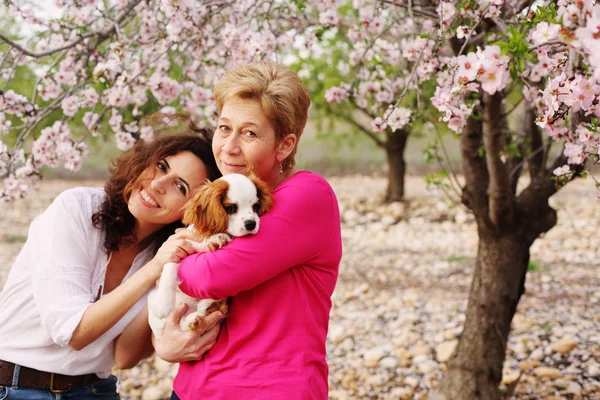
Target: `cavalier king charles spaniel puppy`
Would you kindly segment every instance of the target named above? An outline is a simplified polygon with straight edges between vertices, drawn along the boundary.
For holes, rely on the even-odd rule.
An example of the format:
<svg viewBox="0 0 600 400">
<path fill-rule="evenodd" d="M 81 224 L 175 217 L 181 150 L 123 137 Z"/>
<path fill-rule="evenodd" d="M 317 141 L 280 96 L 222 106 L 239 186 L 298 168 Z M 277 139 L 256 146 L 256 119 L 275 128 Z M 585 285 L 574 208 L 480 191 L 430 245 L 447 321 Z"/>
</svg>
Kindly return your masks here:
<svg viewBox="0 0 600 400">
<path fill-rule="evenodd" d="M 198 236 L 199 242 L 189 241 L 197 252 L 216 250 L 229 242 L 232 238 L 257 233 L 259 228 L 259 218 L 271 208 L 274 200 L 269 186 L 252 174 L 248 177 L 240 174 L 230 174 L 211 182 L 209 181 L 196 190 L 192 198 L 186 203 L 182 222 Z M 148 298 L 149 324 L 156 338 L 162 336 L 167 317 L 173 309 L 176 303 L 186 303 L 188 307 L 186 313 L 179 323 L 183 330 L 193 330 L 204 327 L 204 317 L 215 311 L 220 311 L 225 315 L 227 311 L 227 300 L 197 299 L 189 296 L 178 290 L 178 263 L 169 263 L 164 266 L 157 288 L 151 291 Z"/>
</svg>

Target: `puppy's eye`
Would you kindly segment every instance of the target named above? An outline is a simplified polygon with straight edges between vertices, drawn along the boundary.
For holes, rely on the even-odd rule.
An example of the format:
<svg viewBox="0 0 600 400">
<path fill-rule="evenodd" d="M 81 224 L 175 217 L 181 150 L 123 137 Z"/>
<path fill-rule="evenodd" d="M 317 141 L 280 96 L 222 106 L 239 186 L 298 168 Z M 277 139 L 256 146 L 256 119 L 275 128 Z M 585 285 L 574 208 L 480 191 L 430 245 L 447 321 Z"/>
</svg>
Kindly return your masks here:
<svg viewBox="0 0 600 400">
<path fill-rule="evenodd" d="M 254 212 L 258 213 L 260 209 L 260 203 L 256 202 L 258 203 L 255 203 L 252 207 L 254 211 Z"/>
<path fill-rule="evenodd" d="M 236 204 L 232 204 L 224 206 L 226 213 L 229 215 L 236 213 L 238 208 Z"/>
</svg>

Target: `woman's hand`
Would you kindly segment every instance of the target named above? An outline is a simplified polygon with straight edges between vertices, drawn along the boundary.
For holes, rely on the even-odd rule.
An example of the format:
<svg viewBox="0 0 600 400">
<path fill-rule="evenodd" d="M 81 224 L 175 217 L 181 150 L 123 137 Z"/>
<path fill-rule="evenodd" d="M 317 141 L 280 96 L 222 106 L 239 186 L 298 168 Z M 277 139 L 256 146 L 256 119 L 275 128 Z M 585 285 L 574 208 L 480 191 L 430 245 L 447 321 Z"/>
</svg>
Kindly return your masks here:
<svg viewBox="0 0 600 400">
<path fill-rule="evenodd" d="M 164 265 L 170 262 L 178 263 L 187 256 L 196 252 L 195 248 L 185 239 L 193 240 L 197 240 L 196 236 L 192 231 L 185 229 L 181 229 L 169 237 L 161 246 L 154 257 L 151 261 L 157 271 L 157 280 L 161 273 Z"/>
<path fill-rule="evenodd" d="M 205 353 L 213 347 L 215 343 L 221 327 L 220 322 L 224 316 L 219 312 L 214 312 L 205 318 L 207 328 L 194 331 L 183 331 L 180 327 L 179 322 L 187 310 L 187 304 L 179 304 L 169 316 L 166 322 L 164 332 L 161 338 L 152 337 L 153 344 L 157 355 L 162 359 L 168 362 L 174 363 L 197 360 L 201 360 Z"/>
</svg>

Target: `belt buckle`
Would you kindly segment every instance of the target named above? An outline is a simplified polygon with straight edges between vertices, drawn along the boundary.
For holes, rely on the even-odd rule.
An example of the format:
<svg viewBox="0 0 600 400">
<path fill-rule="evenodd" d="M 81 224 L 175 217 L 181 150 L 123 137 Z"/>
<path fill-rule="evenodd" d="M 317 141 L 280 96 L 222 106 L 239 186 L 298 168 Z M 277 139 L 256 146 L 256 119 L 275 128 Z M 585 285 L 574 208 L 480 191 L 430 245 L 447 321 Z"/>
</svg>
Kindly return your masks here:
<svg viewBox="0 0 600 400">
<path fill-rule="evenodd" d="M 63 390 L 55 389 L 54 386 L 54 378 L 55 374 L 54 373 L 50 373 L 50 385 L 49 389 L 51 393 L 64 393 L 70 391 L 72 387 L 72 385 L 73 384 L 69 383 L 67 389 Z"/>
</svg>

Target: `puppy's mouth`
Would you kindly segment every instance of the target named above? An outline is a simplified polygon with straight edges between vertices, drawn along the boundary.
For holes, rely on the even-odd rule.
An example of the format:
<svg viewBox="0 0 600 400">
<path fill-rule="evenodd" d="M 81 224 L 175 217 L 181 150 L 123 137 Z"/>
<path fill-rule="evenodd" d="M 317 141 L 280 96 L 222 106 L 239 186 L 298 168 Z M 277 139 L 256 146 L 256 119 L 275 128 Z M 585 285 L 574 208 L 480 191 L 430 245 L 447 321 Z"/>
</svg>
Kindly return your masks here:
<svg viewBox="0 0 600 400">
<path fill-rule="evenodd" d="M 144 202 L 151 206 L 156 208 L 160 208 L 160 206 L 152 196 L 144 189 L 143 188 L 140 192 L 140 196 Z"/>
</svg>

